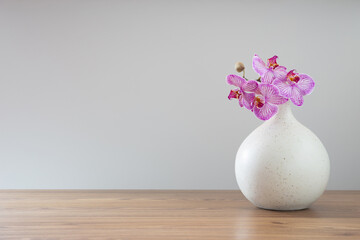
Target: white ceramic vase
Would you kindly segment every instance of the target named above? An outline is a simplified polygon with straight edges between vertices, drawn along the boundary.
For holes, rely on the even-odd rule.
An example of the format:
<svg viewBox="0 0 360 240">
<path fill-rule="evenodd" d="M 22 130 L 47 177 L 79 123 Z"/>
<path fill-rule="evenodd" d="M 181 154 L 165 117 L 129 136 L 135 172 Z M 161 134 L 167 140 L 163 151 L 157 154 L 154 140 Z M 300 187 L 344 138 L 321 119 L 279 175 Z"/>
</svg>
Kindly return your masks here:
<svg viewBox="0 0 360 240">
<path fill-rule="evenodd" d="M 322 195 L 326 187 L 328 181 L 330 169 L 329 157 L 325 148 L 317 136 L 295 119 L 291 111 L 290 104 L 292 103 L 290 101 L 279 106 L 279 110 L 277 114 L 254 130 L 244 141 L 239 148 L 236 158 L 235 171 L 238 184 L 241 191 L 248 200 L 258 207 L 266 209 L 277 210 L 297 210 L 307 208 Z"/>
</svg>

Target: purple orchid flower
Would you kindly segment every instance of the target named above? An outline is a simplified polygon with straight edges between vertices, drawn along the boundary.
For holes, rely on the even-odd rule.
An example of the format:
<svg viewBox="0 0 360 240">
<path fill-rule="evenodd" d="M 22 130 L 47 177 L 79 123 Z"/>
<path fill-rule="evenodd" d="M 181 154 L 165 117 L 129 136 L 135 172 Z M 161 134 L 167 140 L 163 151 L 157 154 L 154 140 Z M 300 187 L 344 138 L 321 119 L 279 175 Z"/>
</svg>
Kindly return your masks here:
<svg viewBox="0 0 360 240">
<path fill-rule="evenodd" d="M 276 55 L 271 58 L 269 58 L 266 65 L 263 61 L 259 56 L 255 54 L 253 58 L 253 68 L 261 77 L 261 82 L 270 84 L 274 82 L 273 81 L 277 79 L 281 79 L 285 77 L 287 72 L 286 67 L 282 66 L 279 66 L 276 61 L 277 57 Z"/>
<path fill-rule="evenodd" d="M 234 99 L 234 98 L 239 100 L 239 103 L 240 107 L 246 106 L 245 107 L 250 110 L 253 109 L 253 108 L 255 93 L 254 93 L 258 86 L 258 84 L 256 81 L 252 80 L 247 81 L 243 78 L 239 76 L 235 75 L 229 75 L 228 74 L 227 79 L 228 84 L 238 87 L 234 90 L 231 90 L 229 95 L 228 98 L 229 100 Z"/>
<path fill-rule="evenodd" d="M 309 76 L 305 74 L 301 74 L 295 73 L 295 70 L 291 70 L 291 71 L 287 73 L 286 77 L 281 79 L 277 79 L 272 83 L 279 88 L 280 92 L 281 95 L 285 97 L 290 98 L 293 103 L 298 106 L 302 106 L 304 101 L 303 96 L 309 94 L 313 91 L 315 84 L 312 78 Z"/>
<path fill-rule="evenodd" d="M 278 105 L 285 103 L 288 99 L 281 96 L 278 88 L 271 84 L 264 83 L 260 83 L 257 88 L 255 93 L 256 93 L 253 99 L 253 109 L 251 109 L 259 119 L 264 120 L 268 120 L 278 112 Z"/>
</svg>

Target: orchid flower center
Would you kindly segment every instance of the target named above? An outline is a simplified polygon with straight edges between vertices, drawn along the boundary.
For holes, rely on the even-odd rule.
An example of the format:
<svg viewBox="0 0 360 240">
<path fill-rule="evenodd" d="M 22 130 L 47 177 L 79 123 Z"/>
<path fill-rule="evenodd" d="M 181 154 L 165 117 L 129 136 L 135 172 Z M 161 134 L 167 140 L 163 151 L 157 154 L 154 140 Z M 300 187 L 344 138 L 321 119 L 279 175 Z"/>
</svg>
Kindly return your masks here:
<svg viewBox="0 0 360 240">
<path fill-rule="evenodd" d="M 273 69 L 274 69 L 279 66 L 277 63 L 272 63 L 268 65 L 270 66 L 269 67 Z"/>
<path fill-rule="evenodd" d="M 239 98 L 241 95 L 242 94 L 239 89 L 235 90 L 231 90 L 229 95 L 228 98 L 229 99 L 236 98 L 234 99 L 239 99 Z"/>
<path fill-rule="evenodd" d="M 291 82 L 298 83 L 298 82 L 300 79 L 300 78 L 295 72 L 294 74 L 294 70 L 290 71 L 287 75 L 287 80 L 288 78 Z"/>
<path fill-rule="evenodd" d="M 241 94 L 239 90 L 235 90 L 234 92 L 237 99 L 239 98 Z"/>
<path fill-rule="evenodd" d="M 300 80 L 299 76 L 296 75 L 294 76 L 289 77 L 289 80 L 296 83 Z"/>
<path fill-rule="evenodd" d="M 274 57 L 268 59 L 268 67 L 274 69 L 279 66 L 276 61 L 277 57 L 278 56 L 274 56 Z"/>
<path fill-rule="evenodd" d="M 264 106 L 264 100 L 262 99 L 258 96 L 255 97 L 255 102 L 254 103 L 256 107 L 261 108 Z"/>
</svg>

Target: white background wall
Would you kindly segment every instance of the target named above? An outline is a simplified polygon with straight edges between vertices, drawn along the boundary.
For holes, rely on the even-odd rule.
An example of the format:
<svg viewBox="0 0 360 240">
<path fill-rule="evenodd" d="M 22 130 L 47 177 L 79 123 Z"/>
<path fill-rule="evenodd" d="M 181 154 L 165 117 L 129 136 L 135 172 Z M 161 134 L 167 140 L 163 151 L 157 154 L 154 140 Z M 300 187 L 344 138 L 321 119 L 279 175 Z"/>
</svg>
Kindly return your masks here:
<svg viewBox="0 0 360 240">
<path fill-rule="evenodd" d="M 281 64 L 312 76 L 317 84 L 312 95 L 306 97 L 303 107 L 293 107 L 295 116 L 318 135 L 328 149 L 332 166 L 329 189 L 360 189 L 359 131 L 360 111 L 359 99 L 360 79 L 360 1 L 110 1 L 6 1 L 0 0 L 0 188 L 105 188 L 148 189 L 237 189 L 234 173 L 234 159 L 238 147 L 248 134 L 261 123 L 252 113 L 238 107 L 236 103 L 228 101 L 227 96 L 230 88 L 225 82 L 225 75 L 234 73 L 233 64 L 240 60 L 246 64 L 248 78 L 258 77 L 251 69 L 251 59 L 254 52 L 265 58 L 277 54 Z"/>
</svg>

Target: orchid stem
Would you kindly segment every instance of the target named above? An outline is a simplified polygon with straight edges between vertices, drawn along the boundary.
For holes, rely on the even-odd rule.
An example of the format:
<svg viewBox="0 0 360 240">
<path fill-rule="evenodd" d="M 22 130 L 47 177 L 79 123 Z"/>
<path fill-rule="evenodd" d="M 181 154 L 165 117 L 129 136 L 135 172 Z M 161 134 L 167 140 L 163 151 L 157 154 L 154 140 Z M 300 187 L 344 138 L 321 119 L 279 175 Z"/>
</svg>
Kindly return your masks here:
<svg viewBox="0 0 360 240">
<path fill-rule="evenodd" d="M 248 80 L 245 76 L 245 68 L 243 71 L 243 78 L 248 81 Z"/>
</svg>

